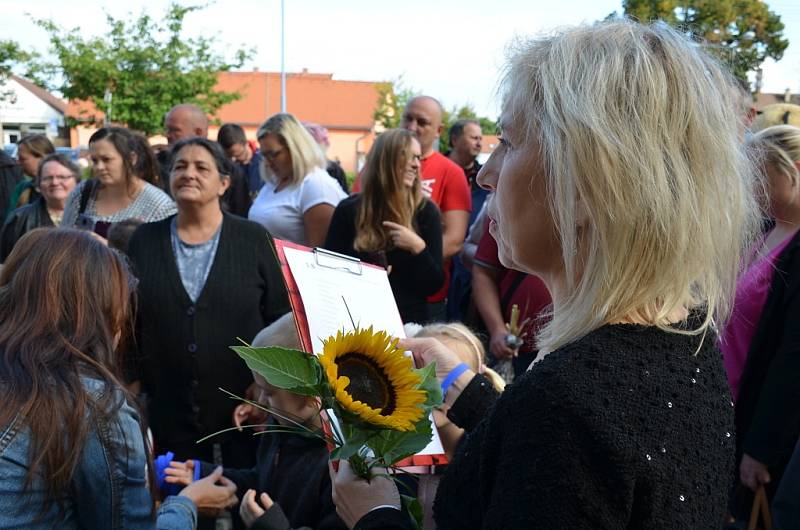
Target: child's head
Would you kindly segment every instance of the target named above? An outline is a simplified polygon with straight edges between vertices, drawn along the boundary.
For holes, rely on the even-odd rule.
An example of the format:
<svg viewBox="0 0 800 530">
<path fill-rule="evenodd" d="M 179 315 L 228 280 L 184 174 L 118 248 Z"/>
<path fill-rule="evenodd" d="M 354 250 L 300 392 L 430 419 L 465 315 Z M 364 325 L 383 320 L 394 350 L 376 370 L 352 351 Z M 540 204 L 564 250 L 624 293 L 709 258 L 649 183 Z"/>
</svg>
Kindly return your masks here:
<svg viewBox="0 0 800 530">
<path fill-rule="evenodd" d="M 254 379 L 261 392 L 258 401 L 272 409 L 301 423 L 309 422 L 319 414 L 319 406 L 314 398 L 299 395 L 273 386 L 261 375 L 253 371 Z M 300 349 L 300 343 L 292 313 L 287 313 L 259 332 L 254 339 L 252 345 L 254 347 L 262 347 L 275 346 L 287 348 Z M 276 420 L 283 425 L 289 425 L 292 423 L 275 415 Z"/>
<path fill-rule="evenodd" d="M 452 323 L 437 323 L 424 326 L 414 335 L 418 337 L 429 337 L 437 339 L 458 355 L 460 359 L 476 373 L 482 374 L 487 377 L 498 391 L 502 391 L 506 384 L 501 377 L 491 369 L 484 365 L 485 350 L 480 340 L 464 325 L 460 323 Z"/>
</svg>

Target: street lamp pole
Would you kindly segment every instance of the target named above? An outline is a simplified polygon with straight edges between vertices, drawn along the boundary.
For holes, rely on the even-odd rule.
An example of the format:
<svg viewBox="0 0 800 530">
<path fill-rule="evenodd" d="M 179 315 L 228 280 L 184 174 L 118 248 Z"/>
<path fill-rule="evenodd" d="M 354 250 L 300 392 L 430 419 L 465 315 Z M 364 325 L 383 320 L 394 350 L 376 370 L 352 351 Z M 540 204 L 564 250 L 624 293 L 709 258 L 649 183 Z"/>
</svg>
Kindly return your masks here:
<svg viewBox="0 0 800 530">
<path fill-rule="evenodd" d="M 286 113 L 286 83 L 285 60 L 285 0 L 281 0 L 281 112 Z"/>
</svg>

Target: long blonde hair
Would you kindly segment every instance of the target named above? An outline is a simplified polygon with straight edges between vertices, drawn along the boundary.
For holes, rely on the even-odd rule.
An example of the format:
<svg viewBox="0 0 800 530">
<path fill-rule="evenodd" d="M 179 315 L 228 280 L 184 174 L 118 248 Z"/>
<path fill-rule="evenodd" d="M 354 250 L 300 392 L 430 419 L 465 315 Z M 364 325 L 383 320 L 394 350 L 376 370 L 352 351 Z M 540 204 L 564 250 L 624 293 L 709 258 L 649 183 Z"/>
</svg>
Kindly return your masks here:
<svg viewBox="0 0 800 530">
<path fill-rule="evenodd" d="M 356 217 L 356 235 L 353 247 L 358 251 L 369 252 L 386 249 L 389 245 L 388 235 L 381 222 L 390 221 L 412 229 L 415 214 L 424 199 L 418 177 L 410 189 L 404 184 L 402 172 L 411 154 L 410 149 L 414 137 L 411 132 L 401 129 L 386 130 L 377 138 L 369 152 L 362 176 L 363 190 Z"/>
<path fill-rule="evenodd" d="M 565 274 L 564 296 L 548 324 L 539 332 L 538 345 L 546 352 L 573 341 L 604 324 L 633 318 L 671 332 L 700 333 L 728 317 L 743 252 L 753 241 L 759 227 L 752 166 L 743 147 L 743 125 L 730 76 L 696 44 L 664 24 L 642 25 L 626 19 L 568 29 L 553 35 L 517 43 L 512 51 L 504 81 L 504 113 L 526 136 L 527 145 L 538 143 L 546 175 L 548 200 L 561 245 Z M 669 324 L 676 311 L 696 309 L 705 313 L 705 318 L 694 330 L 676 329 Z M 578 230 L 581 217 L 588 221 Z"/>
</svg>

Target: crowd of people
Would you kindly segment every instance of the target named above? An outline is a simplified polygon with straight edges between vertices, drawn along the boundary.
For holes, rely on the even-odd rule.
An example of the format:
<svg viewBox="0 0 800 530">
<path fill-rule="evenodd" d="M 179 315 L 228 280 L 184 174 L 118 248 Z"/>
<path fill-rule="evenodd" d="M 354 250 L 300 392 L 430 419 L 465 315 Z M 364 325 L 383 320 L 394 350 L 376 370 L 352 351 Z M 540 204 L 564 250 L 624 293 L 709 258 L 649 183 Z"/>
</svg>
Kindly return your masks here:
<svg viewBox="0 0 800 530">
<path fill-rule="evenodd" d="M 326 129 L 283 112 L 266 118 L 251 140 L 240 124 L 223 124 L 215 141 L 208 138 L 208 116 L 193 104 L 176 105 L 164 118 L 168 146 L 151 146 L 144 136 L 122 127 L 102 127 L 90 137 L 91 175 L 88 179 L 41 134 L 22 138 L 17 161 L 0 158 L 0 262 L 0 528 L 412 528 L 395 483 L 382 474 L 363 481 L 342 461 L 334 471 L 323 442 L 286 431 L 252 437 L 259 426 L 287 427 L 287 419 L 320 430 L 317 402 L 272 386 L 228 349 L 240 337 L 258 346 L 300 347 L 273 239 L 326 248 L 385 268 L 408 338 L 401 342 L 420 366 L 433 362 L 446 399 L 433 416 L 449 461 L 418 481 L 426 528 L 657 529 L 739 529 L 762 494 L 771 506 L 774 529 L 800 528 L 800 302 L 800 129 L 776 120 L 750 121 L 748 95 L 721 65 L 681 34 L 663 25 L 618 20 L 566 29 L 517 44 L 510 54 L 503 82 L 499 145 L 481 166 L 481 126 L 474 120 L 460 120 L 444 131 L 442 106 L 433 96 L 414 96 L 404 108 L 399 127 L 378 134 L 358 175 L 349 182 L 339 164 L 326 158 Z M 219 388 L 283 411 L 275 417 L 230 399 Z M 440 154 L 437 142 L 446 132 L 452 151 Z"/>
</svg>

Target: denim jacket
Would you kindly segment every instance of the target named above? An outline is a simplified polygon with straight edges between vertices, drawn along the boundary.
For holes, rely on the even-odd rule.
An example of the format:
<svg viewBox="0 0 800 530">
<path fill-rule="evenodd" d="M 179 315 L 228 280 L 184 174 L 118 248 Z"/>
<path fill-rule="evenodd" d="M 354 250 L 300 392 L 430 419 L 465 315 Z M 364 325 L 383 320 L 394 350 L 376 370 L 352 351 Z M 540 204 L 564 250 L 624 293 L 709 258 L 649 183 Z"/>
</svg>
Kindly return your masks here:
<svg viewBox="0 0 800 530">
<path fill-rule="evenodd" d="M 126 401 L 119 409 L 115 418 L 107 423 L 91 418 L 94 428 L 89 432 L 67 497 L 63 499 L 64 510 L 60 514 L 55 502 L 45 508 L 44 517 L 39 517 L 45 502 L 44 478 L 40 475 L 35 476 L 30 487 L 22 491 L 29 464 L 29 432 L 21 412 L 7 425 L 0 425 L 0 529 L 58 528 L 63 529 L 155 529 L 165 530 L 192 529 L 196 527 L 197 513 L 195 505 L 186 497 L 168 497 L 160 507 L 155 521 L 150 515 L 152 501 L 148 488 L 144 444 L 137 412 Z M 101 393 L 103 383 L 92 379 L 84 379 L 84 384 L 95 397 Z"/>
</svg>

